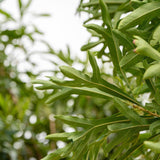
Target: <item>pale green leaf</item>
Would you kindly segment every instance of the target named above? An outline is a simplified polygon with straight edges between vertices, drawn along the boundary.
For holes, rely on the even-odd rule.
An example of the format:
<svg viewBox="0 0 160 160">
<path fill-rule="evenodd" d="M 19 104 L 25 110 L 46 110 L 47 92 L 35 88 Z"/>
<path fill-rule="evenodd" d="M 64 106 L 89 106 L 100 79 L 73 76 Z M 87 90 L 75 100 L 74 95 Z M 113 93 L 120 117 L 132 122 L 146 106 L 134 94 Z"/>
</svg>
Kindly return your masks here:
<svg viewBox="0 0 160 160">
<path fill-rule="evenodd" d="M 77 132 L 73 132 L 69 133 L 67 132 L 63 132 L 65 133 L 57 133 L 51 134 L 46 136 L 46 139 L 57 141 L 59 140 L 63 141 L 67 141 L 72 140 L 72 137 L 78 134 Z"/>
<path fill-rule="evenodd" d="M 69 66 L 61 66 L 60 69 L 63 74 L 68 77 L 74 79 L 78 81 L 87 83 L 90 79 L 87 75 L 83 74 L 81 74 L 83 73 Z"/>
<path fill-rule="evenodd" d="M 59 133 L 51 134 L 46 136 L 46 139 L 54 140 L 55 141 L 59 140 L 64 141 L 68 141 L 68 136 L 69 138 L 70 133 L 65 133 L 67 132 L 63 133 Z"/>
<path fill-rule="evenodd" d="M 158 25 L 158 28 L 157 26 L 153 33 L 152 38 L 150 42 L 151 45 L 154 46 L 158 44 L 160 44 L 160 33 L 159 35 L 160 31 L 160 25 Z"/>
<path fill-rule="evenodd" d="M 145 79 L 152 78 L 154 76 L 160 76 L 160 63 L 156 63 L 158 64 L 151 65 L 145 72 L 143 78 Z"/>
<path fill-rule="evenodd" d="M 149 44 L 145 40 L 138 36 L 134 36 L 135 40 L 133 41 L 134 43 L 137 47 L 135 50 L 135 52 L 140 54 L 151 58 L 157 61 L 160 60 L 160 53 Z"/>
<path fill-rule="evenodd" d="M 59 86 L 52 82 L 44 80 L 40 80 L 36 79 L 38 80 L 32 80 L 31 83 L 34 84 L 39 84 L 42 86 L 38 86 L 35 88 L 41 90 L 48 89 L 59 89 L 63 87 Z"/>
<path fill-rule="evenodd" d="M 160 2 L 152 2 L 145 4 L 141 6 L 135 10 L 130 14 L 121 20 L 119 24 L 118 29 L 122 30 L 135 26 L 143 21 L 147 19 L 151 19 L 155 17 L 160 15 Z"/>
<path fill-rule="evenodd" d="M 98 82 L 100 80 L 100 76 L 101 77 L 99 68 L 95 58 L 94 57 L 90 52 L 88 52 L 90 64 L 91 64 L 93 70 L 93 74 L 92 79 L 96 82 Z"/>
<path fill-rule="evenodd" d="M 13 20 L 14 21 L 16 20 L 11 16 L 12 15 L 7 12 L 1 9 L 0 10 L 0 14 L 4 15 L 4 16 Z"/>
<path fill-rule="evenodd" d="M 160 153 L 160 142 L 144 141 L 144 145 L 148 148 L 152 150 L 153 152 Z"/>
<path fill-rule="evenodd" d="M 132 51 L 130 52 L 124 56 L 123 57 L 120 62 L 120 66 L 123 68 L 126 68 L 127 69 L 136 64 L 137 64 L 137 63 L 142 61 L 144 57 L 142 55 L 136 54 Z"/>
<path fill-rule="evenodd" d="M 106 40 L 102 39 L 96 42 L 92 42 L 82 46 L 81 49 L 81 51 L 86 51 L 100 44 L 106 42 L 104 41 Z"/>
<path fill-rule="evenodd" d="M 112 26 L 111 21 L 111 19 L 109 13 L 108 8 L 104 1 L 105 0 L 99 0 L 99 2 L 101 9 L 103 22 L 109 27 L 111 27 Z"/>
<path fill-rule="evenodd" d="M 92 29 L 93 30 L 104 37 L 105 39 L 110 38 L 111 38 L 111 36 L 109 32 L 104 28 L 96 24 L 88 24 L 83 26 L 86 27 L 88 29 Z"/>
</svg>

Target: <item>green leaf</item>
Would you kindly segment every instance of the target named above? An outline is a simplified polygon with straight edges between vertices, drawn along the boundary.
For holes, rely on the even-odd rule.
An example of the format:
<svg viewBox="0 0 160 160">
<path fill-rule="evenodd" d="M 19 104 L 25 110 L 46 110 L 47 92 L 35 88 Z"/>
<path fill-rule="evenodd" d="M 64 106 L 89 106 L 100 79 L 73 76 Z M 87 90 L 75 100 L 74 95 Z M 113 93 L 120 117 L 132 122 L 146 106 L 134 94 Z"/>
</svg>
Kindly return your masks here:
<svg viewBox="0 0 160 160">
<path fill-rule="evenodd" d="M 106 40 L 102 39 L 96 42 L 89 43 L 81 47 L 81 51 L 86 51 L 96 46 L 101 43 L 104 43 L 105 41 Z"/>
<path fill-rule="evenodd" d="M 81 82 L 75 80 L 71 81 L 66 80 L 68 81 L 60 79 L 56 77 L 50 77 L 50 80 L 54 83 L 58 84 L 60 86 L 76 86 L 74 87 L 79 86 L 81 85 Z"/>
<path fill-rule="evenodd" d="M 59 133 L 51 134 L 46 136 L 46 139 L 54 140 L 55 141 L 59 140 L 64 141 L 68 141 L 68 136 L 69 138 L 70 133 L 65 133 L 67 132 L 63 133 Z"/>
<path fill-rule="evenodd" d="M 11 16 L 12 15 L 7 12 L 1 9 L 0 10 L 0 14 L 2 14 L 8 18 L 9 18 L 15 21 L 15 19 Z"/>
<path fill-rule="evenodd" d="M 93 30 L 104 37 L 105 39 L 110 38 L 111 38 L 111 36 L 109 32 L 104 28 L 98 25 L 94 24 L 88 24 L 83 26 L 86 27 L 88 29 L 92 29 Z"/>
<path fill-rule="evenodd" d="M 109 4 L 113 4 L 113 5 L 125 3 L 127 0 L 104 0 L 104 3 Z M 96 5 L 100 4 L 99 3 L 99 1 L 97 0 L 93 1 L 92 3 L 92 1 L 87 3 L 83 3 L 82 6 L 83 7 L 90 7 Z"/>
<path fill-rule="evenodd" d="M 155 49 L 151 46 L 144 40 L 140 37 L 136 36 L 134 36 L 135 40 L 133 42 L 137 47 L 135 50 L 135 52 L 140 54 L 151 58 L 157 61 L 160 60 L 160 53 Z"/>
<path fill-rule="evenodd" d="M 111 28 L 109 31 L 111 32 L 108 32 L 108 30 L 109 29 L 106 29 L 100 26 L 92 24 L 88 24 L 90 25 L 85 25 L 85 27 L 88 27 L 86 28 L 91 29 L 102 35 L 105 39 L 109 48 L 110 53 L 112 62 L 113 62 L 116 72 L 118 72 L 122 79 L 124 79 L 128 85 L 128 82 L 124 73 L 120 67 L 119 64 L 121 56 L 121 51 L 120 51 L 118 43 L 116 37 L 113 35 L 112 30 Z"/>
<path fill-rule="evenodd" d="M 122 58 L 120 62 L 120 67 L 127 69 L 132 66 L 138 63 L 139 61 L 140 63 L 143 59 L 143 56 L 138 54 L 136 54 L 132 51 L 130 52 L 124 56 Z"/>
<path fill-rule="evenodd" d="M 70 153 L 73 147 L 73 144 L 69 143 L 69 144 L 64 147 L 65 148 L 58 149 L 52 153 L 49 154 L 45 157 L 40 160 L 59 160 L 63 158 L 64 157 L 68 156 Z"/>
<path fill-rule="evenodd" d="M 106 80 L 101 79 L 101 83 L 103 84 L 98 84 L 96 85 L 98 89 L 99 88 L 101 90 L 106 92 L 116 97 L 118 97 L 122 99 L 128 100 L 133 103 L 138 104 L 139 104 L 135 99 L 131 97 L 127 94 L 125 93 L 120 89 L 114 85 L 109 83 L 110 82 L 104 81 Z"/>
<path fill-rule="evenodd" d="M 150 126 L 146 124 L 142 125 L 138 125 L 131 123 L 115 123 L 117 124 L 112 124 L 107 126 L 108 129 L 112 132 L 117 132 L 122 130 L 135 129 L 139 129 L 139 131 L 143 130 L 147 130 L 149 127 Z"/>
<path fill-rule="evenodd" d="M 81 118 L 79 118 L 74 116 L 70 116 L 56 115 L 55 118 L 60 120 L 67 124 L 75 127 L 80 127 L 89 128 L 94 125 L 87 119 Z"/>
<path fill-rule="evenodd" d="M 93 70 L 93 74 L 92 79 L 96 82 L 98 82 L 100 80 L 101 74 L 100 76 L 100 71 L 95 58 L 94 57 L 90 52 L 88 52 L 90 64 L 91 64 Z"/>
<path fill-rule="evenodd" d="M 151 133 L 155 134 L 153 133 L 158 133 L 160 130 L 160 120 L 158 120 L 154 122 L 150 125 L 149 129 L 151 132 Z"/>
<path fill-rule="evenodd" d="M 22 9 L 22 5 L 23 5 L 21 0 L 18 0 L 19 9 L 21 10 Z"/>
<path fill-rule="evenodd" d="M 64 98 L 68 96 L 72 93 L 72 89 L 66 88 L 64 88 L 60 91 L 59 91 L 53 95 L 52 95 L 48 98 L 46 102 L 47 104 L 52 103 L 57 100 L 63 98 Z"/>
<path fill-rule="evenodd" d="M 130 157 L 133 153 L 141 147 L 143 146 L 143 142 L 138 141 L 137 143 L 130 148 L 129 148 L 127 152 L 122 155 L 119 159 L 120 160 L 125 160 Z M 148 137 L 144 140 L 150 140 L 160 135 L 158 134 L 154 135 L 150 137 Z"/>
<path fill-rule="evenodd" d="M 160 25 L 158 25 L 158 28 L 157 26 L 153 33 L 152 38 L 150 42 L 151 45 L 154 46 L 158 44 L 160 44 L 160 33 L 159 35 L 160 31 Z"/>
<path fill-rule="evenodd" d="M 43 86 L 38 86 L 34 88 L 41 90 L 48 89 L 58 89 L 63 88 L 59 86 L 52 82 L 44 80 L 32 80 L 31 83 L 34 84 L 40 84 Z"/>
<path fill-rule="evenodd" d="M 141 6 L 137 9 L 135 10 L 130 14 L 121 20 L 118 27 L 119 30 L 123 30 L 135 26 L 141 22 L 147 19 L 147 20 L 150 19 L 155 18 L 153 17 L 159 16 L 160 12 L 160 2 L 152 2 L 145 4 Z"/>
<path fill-rule="evenodd" d="M 72 89 L 74 94 L 84 95 L 91 96 L 99 98 L 109 99 L 114 97 L 109 94 L 107 94 L 107 93 L 100 90 L 96 88 L 81 87 L 73 87 L 70 89 Z"/>
<path fill-rule="evenodd" d="M 142 93 L 150 92 L 150 90 L 146 83 L 144 84 L 142 84 L 137 87 L 133 89 L 132 93 L 135 95 L 144 94 Z"/>
<path fill-rule="evenodd" d="M 88 83 L 86 82 L 90 80 L 90 79 L 87 75 L 83 74 L 81 74 L 83 73 L 69 66 L 61 66 L 60 69 L 63 74 L 68 77 L 76 80 L 81 82 L 85 82 Z"/>
<path fill-rule="evenodd" d="M 108 9 L 107 5 L 104 3 L 104 0 L 99 0 L 99 2 L 101 9 L 103 22 L 109 27 L 112 27 L 111 20 Z"/>
<path fill-rule="evenodd" d="M 139 124 L 143 124 L 141 125 L 146 124 L 146 120 L 145 119 L 140 117 L 134 110 L 129 108 L 127 104 L 123 103 L 120 99 L 116 98 L 114 98 L 116 108 L 120 111 L 123 115 L 134 123 Z"/>
<path fill-rule="evenodd" d="M 128 135 L 126 139 L 125 138 L 124 143 L 123 141 L 121 145 L 120 143 L 120 147 L 119 145 L 115 150 L 114 148 L 114 152 L 111 156 L 111 159 L 115 160 L 113 159 L 119 159 L 120 156 L 121 158 L 122 152 L 123 152 L 129 148 L 131 144 L 132 144 L 136 143 L 134 142 L 137 141 L 139 133 L 138 131 L 138 134 L 136 130 L 130 130 L 130 135 Z"/>
<path fill-rule="evenodd" d="M 40 14 L 33 14 L 34 16 L 39 17 L 48 17 L 52 16 L 48 13 L 42 13 Z"/>
<path fill-rule="evenodd" d="M 124 34 L 120 31 L 116 29 L 115 30 L 114 28 L 113 33 L 119 41 L 120 45 L 121 44 L 125 47 L 130 50 L 130 49 L 134 48 L 134 46 L 132 42 L 131 43 L 131 39 L 129 39 L 129 37 Z"/>
<path fill-rule="evenodd" d="M 51 134 L 46 136 L 46 139 L 48 139 L 56 141 L 60 140 L 63 141 L 68 141 L 72 139 L 72 136 L 74 136 L 78 134 L 77 132 L 73 132 L 69 133 L 67 132 L 63 132 L 65 133 L 57 133 Z"/>
<path fill-rule="evenodd" d="M 160 142 L 144 141 L 144 143 L 145 147 L 149 148 L 153 151 L 157 153 L 160 153 Z"/>
<path fill-rule="evenodd" d="M 160 76 L 160 63 L 156 63 L 158 64 L 151 65 L 145 72 L 143 78 L 145 79 L 152 78 L 154 76 Z"/>
<path fill-rule="evenodd" d="M 80 87 L 72 87 L 74 86 L 73 81 L 68 81 L 68 84 L 67 81 L 62 81 L 58 82 L 56 79 L 54 82 L 61 85 L 62 86 L 64 86 L 71 90 L 70 94 L 80 94 L 85 95 L 96 96 L 96 93 L 99 98 L 111 98 L 114 96 L 124 99 L 126 99 L 133 103 L 138 104 L 138 102 L 128 95 L 126 94 L 120 89 L 112 84 L 111 84 L 106 81 L 102 79 L 101 78 L 99 83 L 98 83 L 91 81 L 90 81 L 88 77 L 85 77 L 85 75 L 81 73 L 82 72 L 76 70 L 71 67 L 66 67 L 68 68 L 63 67 L 63 73 L 71 78 L 75 78 L 77 81 L 75 86 L 77 86 L 77 82 L 79 81 L 79 86 L 82 86 Z M 88 87 L 85 87 L 86 86 Z M 53 96 L 54 98 L 54 95 Z"/>
<path fill-rule="evenodd" d="M 33 0 L 28 0 L 27 4 L 25 5 L 24 10 L 28 9 L 31 5 L 32 1 Z"/>
<path fill-rule="evenodd" d="M 118 132 L 115 138 L 104 147 L 104 150 L 105 154 L 110 152 L 115 146 L 116 148 L 116 146 L 121 144 L 121 145 L 127 141 L 129 137 L 134 136 L 132 135 L 136 135 L 135 134 L 133 130 L 127 130 L 129 131 L 124 131 Z"/>
</svg>

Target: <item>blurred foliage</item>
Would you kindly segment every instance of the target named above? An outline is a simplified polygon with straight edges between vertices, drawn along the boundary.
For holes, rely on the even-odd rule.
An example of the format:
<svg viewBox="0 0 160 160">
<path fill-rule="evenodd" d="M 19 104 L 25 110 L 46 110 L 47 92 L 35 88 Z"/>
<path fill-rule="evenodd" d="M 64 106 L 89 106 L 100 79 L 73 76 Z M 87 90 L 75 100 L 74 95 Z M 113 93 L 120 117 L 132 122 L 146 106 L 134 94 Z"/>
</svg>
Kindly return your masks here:
<svg viewBox="0 0 160 160">
<path fill-rule="evenodd" d="M 95 160 L 116 159 L 120 160 L 141 159 L 151 159 L 158 160 L 160 156 L 159 142 L 160 118 L 159 107 L 160 103 L 159 98 L 159 80 L 160 66 L 159 62 L 160 58 L 159 47 L 160 42 L 159 29 L 159 24 L 160 2 L 157 0 L 98 0 L 81 1 L 77 10 L 80 14 L 83 12 L 88 13 L 88 17 L 84 23 L 84 26 L 91 35 L 89 42 L 80 48 L 87 53 L 84 60 L 72 55 L 68 46 L 66 52 L 61 51 L 55 51 L 52 46 L 43 39 L 43 34 L 34 23 L 26 23 L 26 17 L 29 13 L 31 17 L 45 17 L 50 15 L 44 13 L 36 14 L 28 12 L 33 0 L 26 1 L 16 0 L 19 13 L 18 18 L 14 17 L 7 11 L 0 9 L 0 16 L 2 16 L 0 26 L 0 125 L 0 130 L 1 134 L 0 141 L 0 156 L 2 160 L 19 160 L 35 158 L 35 159 L 54 160 L 67 159 L 78 160 Z M 40 65 L 35 62 L 36 56 L 41 57 L 54 67 L 52 70 L 36 70 Z M 37 44 L 45 49 L 37 50 L 33 50 Z M 44 80 L 41 78 L 44 73 L 47 75 Z M 30 79 L 34 85 L 34 89 L 30 83 Z M 11 23 L 13 27 L 8 27 Z M 1 1 L 0 3 L 5 3 L 5 1 Z"/>
<path fill-rule="evenodd" d="M 2 160 L 21 160 L 28 159 L 31 157 L 35 157 L 39 159 L 45 155 L 48 151 L 50 147 L 47 141 L 44 141 L 40 136 L 45 134 L 50 133 L 49 120 L 48 116 L 51 112 L 48 108 L 44 111 L 40 108 L 45 106 L 42 97 L 39 93 L 35 93 L 32 86 L 30 84 L 26 84 L 25 81 L 29 79 L 29 77 L 37 77 L 40 73 L 33 74 L 29 68 L 36 67 L 34 63 L 29 59 L 30 51 L 28 44 L 33 47 L 38 41 L 36 38 L 37 35 L 42 35 L 43 33 L 38 30 L 34 24 L 27 24 L 25 21 L 30 6 L 32 1 L 28 0 L 25 4 L 21 1 L 16 0 L 19 11 L 19 17 L 17 18 L 13 17 L 11 13 L 1 8 L 0 11 L 1 20 L 0 21 L 0 130 L 1 134 L 0 141 L 0 156 Z M 23 67 L 23 63 L 29 65 L 28 69 L 22 69 L 22 72 L 17 69 Z M 0 4 L 5 3 L 3 0 Z"/>
<path fill-rule="evenodd" d="M 57 132 L 62 132 L 68 129 L 72 129 L 58 121 L 53 120 L 53 114 L 78 114 L 83 115 L 86 117 L 102 117 L 106 114 L 99 112 L 100 106 L 104 103 L 102 99 L 98 99 L 102 103 L 98 103 L 97 99 L 93 99 L 87 96 L 68 96 L 47 106 L 44 102 L 49 95 L 58 91 L 59 90 L 35 91 L 29 81 L 37 77 L 42 77 L 44 73 L 58 77 L 63 77 L 58 68 L 59 64 L 65 64 L 79 66 L 85 71 L 89 70 L 88 58 L 81 60 L 78 58 L 71 55 L 69 47 L 67 47 L 67 52 L 59 51 L 55 51 L 47 42 L 43 40 L 43 34 L 34 23 L 28 22 L 26 20 L 28 15 L 34 19 L 35 18 L 50 16 L 45 13 L 36 14 L 30 13 L 29 9 L 32 4 L 32 0 L 29 0 L 24 3 L 22 0 L 16 0 L 19 16 L 15 18 L 11 11 L 10 12 L 0 8 L 1 23 L 0 28 L 0 106 L 0 130 L 1 134 L 0 141 L 0 156 L 2 160 L 21 160 L 33 158 L 39 159 L 45 156 L 50 150 L 54 150 L 58 145 L 45 139 L 45 135 Z M 41 57 L 53 66 L 54 70 L 50 70 L 46 69 L 42 70 L 37 69 L 40 65 L 35 60 L 37 56 Z M 44 46 L 42 50 L 37 50 L 36 45 Z M 6 2 L 2 1 L 1 4 Z"/>
</svg>

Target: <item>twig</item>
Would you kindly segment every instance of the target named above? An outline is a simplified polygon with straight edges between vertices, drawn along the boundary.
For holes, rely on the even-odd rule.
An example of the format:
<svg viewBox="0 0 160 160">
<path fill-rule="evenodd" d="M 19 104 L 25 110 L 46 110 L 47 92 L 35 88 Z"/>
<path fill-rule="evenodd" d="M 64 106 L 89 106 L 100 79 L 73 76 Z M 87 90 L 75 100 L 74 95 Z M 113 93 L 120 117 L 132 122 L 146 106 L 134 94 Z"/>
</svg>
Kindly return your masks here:
<svg viewBox="0 0 160 160">
<path fill-rule="evenodd" d="M 133 104 L 132 103 L 133 108 L 136 108 L 142 111 L 146 112 L 151 115 L 153 116 L 160 117 L 160 115 L 157 114 L 149 111 L 140 106 Z"/>
</svg>

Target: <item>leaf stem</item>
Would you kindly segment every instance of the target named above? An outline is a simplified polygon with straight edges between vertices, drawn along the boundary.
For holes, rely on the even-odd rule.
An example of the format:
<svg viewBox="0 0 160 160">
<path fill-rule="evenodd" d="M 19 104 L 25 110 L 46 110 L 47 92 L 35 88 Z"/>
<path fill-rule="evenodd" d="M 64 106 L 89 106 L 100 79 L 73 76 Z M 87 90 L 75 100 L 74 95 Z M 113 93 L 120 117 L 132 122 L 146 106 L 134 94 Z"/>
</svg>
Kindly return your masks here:
<svg viewBox="0 0 160 160">
<path fill-rule="evenodd" d="M 140 110 L 149 114 L 153 116 L 160 117 L 160 115 L 157 114 L 145 109 L 142 107 L 132 103 L 129 103 L 132 107 Z"/>
</svg>

